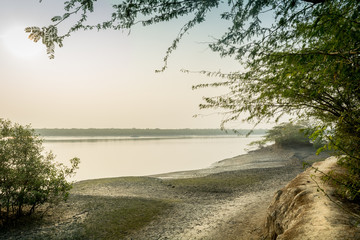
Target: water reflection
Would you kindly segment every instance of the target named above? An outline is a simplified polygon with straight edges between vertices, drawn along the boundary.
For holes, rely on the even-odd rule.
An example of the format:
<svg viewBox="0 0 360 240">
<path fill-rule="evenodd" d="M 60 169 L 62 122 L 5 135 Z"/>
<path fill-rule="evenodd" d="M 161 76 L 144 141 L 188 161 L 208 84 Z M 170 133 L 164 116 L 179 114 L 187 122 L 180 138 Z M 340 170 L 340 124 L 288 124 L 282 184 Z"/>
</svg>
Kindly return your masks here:
<svg viewBox="0 0 360 240">
<path fill-rule="evenodd" d="M 70 159 L 76 156 L 81 159 L 81 164 L 77 174 L 74 180 L 82 180 L 86 179 L 123 176 L 139 176 L 155 174 L 167 172 L 189 170 L 203 168 L 210 166 L 214 162 L 227 158 L 246 153 L 247 144 L 252 141 L 259 140 L 261 136 L 250 136 L 249 138 L 239 137 L 198 137 L 195 136 L 191 137 L 104 137 L 83 138 L 75 137 L 65 137 L 47 138 L 44 144 L 46 150 L 52 150 L 57 156 L 57 161 L 65 163 Z"/>
</svg>

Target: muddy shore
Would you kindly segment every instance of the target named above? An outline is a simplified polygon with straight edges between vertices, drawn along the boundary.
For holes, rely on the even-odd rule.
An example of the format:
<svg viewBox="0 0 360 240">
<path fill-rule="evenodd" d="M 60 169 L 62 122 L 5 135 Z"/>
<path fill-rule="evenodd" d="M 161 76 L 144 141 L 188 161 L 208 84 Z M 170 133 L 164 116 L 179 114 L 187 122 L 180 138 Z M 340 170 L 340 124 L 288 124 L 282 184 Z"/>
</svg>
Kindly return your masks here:
<svg viewBox="0 0 360 240">
<path fill-rule="evenodd" d="M 85 239 L 82 229 L 94 210 L 84 208 L 85 204 L 91 203 L 95 198 L 108 197 L 112 199 L 131 198 L 136 198 L 166 201 L 171 202 L 171 207 L 139 229 L 126 232 L 120 239 L 261 239 L 266 211 L 275 192 L 283 187 L 298 174 L 303 171 L 303 162 L 311 162 L 328 157 L 325 155 L 316 156 L 313 147 L 289 148 L 279 148 L 271 146 L 217 162 L 208 168 L 190 171 L 176 172 L 143 177 L 105 179 L 81 181 L 75 184 L 69 201 L 56 207 L 56 211 L 52 210 L 47 211 L 41 221 L 35 221 L 28 226 L 0 230 L 0 239 Z M 92 239 L 87 234 L 86 239 Z"/>
</svg>

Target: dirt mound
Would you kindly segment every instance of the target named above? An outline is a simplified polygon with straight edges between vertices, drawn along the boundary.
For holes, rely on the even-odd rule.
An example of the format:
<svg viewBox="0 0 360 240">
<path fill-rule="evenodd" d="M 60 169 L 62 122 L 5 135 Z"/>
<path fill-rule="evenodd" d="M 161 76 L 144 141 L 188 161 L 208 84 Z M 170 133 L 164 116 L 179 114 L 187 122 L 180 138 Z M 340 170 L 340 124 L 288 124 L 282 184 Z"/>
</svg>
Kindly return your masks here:
<svg viewBox="0 0 360 240">
<path fill-rule="evenodd" d="M 315 163 L 313 167 L 300 174 L 283 188 L 276 193 L 270 206 L 267 211 L 266 230 L 265 239 L 293 239 L 291 240 L 302 239 L 360 239 L 360 227 L 358 223 L 359 219 L 352 213 L 355 205 L 344 205 L 344 202 L 340 202 L 336 195 L 333 187 L 328 184 L 323 183 L 320 178 L 322 174 L 313 168 L 317 168 L 323 172 L 327 172 L 336 168 L 336 157 L 331 157 L 322 162 Z M 320 188 L 324 190 L 327 195 L 322 192 Z"/>
</svg>

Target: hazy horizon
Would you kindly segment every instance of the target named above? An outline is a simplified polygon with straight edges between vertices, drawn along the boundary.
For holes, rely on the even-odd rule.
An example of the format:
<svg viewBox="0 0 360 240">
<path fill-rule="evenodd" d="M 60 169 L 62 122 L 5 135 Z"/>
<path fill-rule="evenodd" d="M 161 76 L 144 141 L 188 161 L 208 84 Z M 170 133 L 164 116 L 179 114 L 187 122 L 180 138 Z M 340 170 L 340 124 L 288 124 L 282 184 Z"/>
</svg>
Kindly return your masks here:
<svg viewBox="0 0 360 240">
<path fill-rule="evenodd" d="M 35 129 L 35 132 L 41 136 L 46 137 L 126 137 L 142 137 L 161 136 L 165 137 L 170 136 L 226 136 L 245 136 L 251 132 L 251 135 L 264 135 L 268 129 L 256 129 L 252 131 L 251 129 L 238 129 L 235 131 L 226 131 L 219 129 L 192 129 L 188 128 L 184 129 L 158 129 L 160 128 L 152 129 L 144 129 L 130 128 L 126 129 L 110 128 L 101 128 L 103 129 L 95 128 L 81 129 L 77 128 L 67 129 L 61 128 L 63 129 Z"/>
</svg>

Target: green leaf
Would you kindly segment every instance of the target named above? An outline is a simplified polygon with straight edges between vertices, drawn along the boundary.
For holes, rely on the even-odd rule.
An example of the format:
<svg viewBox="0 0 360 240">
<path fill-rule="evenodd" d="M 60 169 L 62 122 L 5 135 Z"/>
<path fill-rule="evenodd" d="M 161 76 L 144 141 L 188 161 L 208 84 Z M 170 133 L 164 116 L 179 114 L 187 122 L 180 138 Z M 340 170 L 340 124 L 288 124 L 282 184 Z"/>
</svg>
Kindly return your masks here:
<svg viewBox="0 0 360 240">
<path fill-rule="evenodd" d="M 60 16 L 55 16 L 50 20 L 54 22 L 61 21 L 62 19 L 62 17 Z"/>
</svg>

